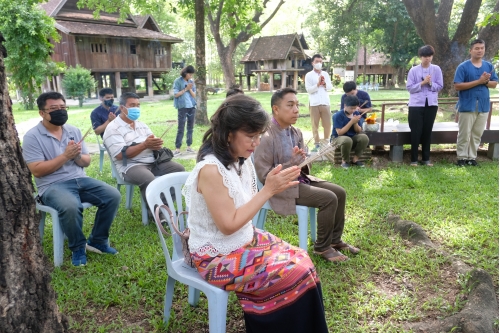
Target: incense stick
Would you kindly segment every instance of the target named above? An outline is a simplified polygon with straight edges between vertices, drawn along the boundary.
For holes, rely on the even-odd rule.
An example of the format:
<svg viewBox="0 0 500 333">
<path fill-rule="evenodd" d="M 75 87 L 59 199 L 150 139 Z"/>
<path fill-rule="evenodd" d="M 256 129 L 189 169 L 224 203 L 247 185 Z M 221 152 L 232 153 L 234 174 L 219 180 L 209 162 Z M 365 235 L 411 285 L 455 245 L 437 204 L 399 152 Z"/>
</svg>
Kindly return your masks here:
<svg viewBox="0 0 500 333">
<path fill-rule="evenodd" d="M 162 139 L 165 134 L 174 126 L 174 123 L 171 123 L 166 129 L 163 133 L 159 138 Z"/>
<path fill-rule="evenodd" d="M 326 154 L 331 152 L 335 150 L 339 145 L 334 142 L 333 145 L 331 143 L 329 144 L 325 147 L 321 148 L 321 150 L 316 154 L 307 158 L 303 162 L 298 165 L 299 168 L 301 168 L 310 163 L 311 163 L 320 157 L 324 156 Z"/>
<path fill-rule="evenodd" d="M 90 132 L 91 131 L 93 127 L 91 126 L 87 131 L 82 138 L 78 143 L 79 145 L 82 141 L 83 143 L 83 141 Z"/>
<path fill-rule="evenodd" d="M 362 108 L 366 103 L 367 105 L 368 101 L 367 99 L 364 103 L 359 106 L 359 108 Z M 365 111 L 361 113 L 360 111 L 360 115 L 362 115 L 368 112 L 369 111 Z"/>
</svg>

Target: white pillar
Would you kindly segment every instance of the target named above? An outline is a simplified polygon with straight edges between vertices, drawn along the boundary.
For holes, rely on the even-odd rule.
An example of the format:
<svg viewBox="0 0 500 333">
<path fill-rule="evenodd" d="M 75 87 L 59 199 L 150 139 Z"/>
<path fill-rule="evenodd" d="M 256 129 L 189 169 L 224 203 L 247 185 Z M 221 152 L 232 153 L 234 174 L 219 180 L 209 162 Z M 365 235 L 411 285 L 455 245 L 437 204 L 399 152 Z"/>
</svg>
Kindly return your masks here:
<svg viewBox="0 0 500 333">
<path fill-rule="evenodd" d="M 121 98 L 120 97 L 122 93 L 121 89 L 122 87 L 121 81 L 121 77 L 120 72 L 115 72 L 115 93 L 117 98 Z"/>
<path fill-rule="evenodd" d="M 152 72 L 147 72 L 147 79 L 148 95 L 149 97 L 153 97 L 154 93 L 153 92 Z"/>
</svg>

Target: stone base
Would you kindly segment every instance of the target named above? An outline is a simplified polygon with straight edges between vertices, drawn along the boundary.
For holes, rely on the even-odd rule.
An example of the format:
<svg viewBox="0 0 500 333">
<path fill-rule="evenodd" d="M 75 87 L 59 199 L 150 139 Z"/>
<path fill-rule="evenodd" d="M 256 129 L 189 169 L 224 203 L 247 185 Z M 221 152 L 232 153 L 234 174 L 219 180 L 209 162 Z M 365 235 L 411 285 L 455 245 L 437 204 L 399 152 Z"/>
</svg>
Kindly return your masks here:
<svg viewBox="0 0 500 333">
<path fill-rule="evenodd" d="M 403 162 L 403 146 L 390 146 L 390 149 L 389 156 L 392 162 Z"/>
<path fill-rule="evenodd" d="M 489 142 L 487 155 L 490 159 L 495 160 L 499 160 L 499 143 L 490 143 Z"/>
</svg>

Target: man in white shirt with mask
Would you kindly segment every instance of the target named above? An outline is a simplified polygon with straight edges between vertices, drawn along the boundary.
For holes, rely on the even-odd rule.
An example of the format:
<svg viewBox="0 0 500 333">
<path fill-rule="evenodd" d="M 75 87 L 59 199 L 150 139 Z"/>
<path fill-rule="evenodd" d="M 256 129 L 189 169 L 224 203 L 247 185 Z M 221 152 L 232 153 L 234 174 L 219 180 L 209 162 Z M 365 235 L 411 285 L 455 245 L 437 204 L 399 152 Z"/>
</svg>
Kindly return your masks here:
<svg viewBox="0 0 500 333">
<path fill-rule="evenodd" d="M 319 54 L 314 54 L 312 60 L 313 70 L 306 74 L 305 79 L 305 83 L 306 89 L 309 95 L 309 105 L 313 135 L 315 143 L 315 148 L 311 151 L 318 151 L 320 139 L 318 131 L 320 118 L 324 131 L 324 139 L 330 140 L 332 125 L 330 106 L 330 99 L 328 93 L 333 88 L 329 74 L 322 70 L 323 57 Z"/>
<path fill-rule="evenodd" d="M 125 181 L 139 186 L 143 197 L 145 199 L 145 191 L 150 182 L 154 180 L 156 176 L 161 176 L 169 173 L 186 171 L 181 164 L 170 160 L 159 163 L 155 163 L 154 150 L 160 150 L 163 146 L 163 140 L 155 136 L 149 127 L 138 120 L 141 114 L 139 96 L 132 92 L 128 92 L 121 95 L 120 100 L 120 114 L 107 126 L 103 137 L 103 141 L 109 152 L 113 162 L 116 166 L 117 171 L 122 174 Z"/>
</svg>

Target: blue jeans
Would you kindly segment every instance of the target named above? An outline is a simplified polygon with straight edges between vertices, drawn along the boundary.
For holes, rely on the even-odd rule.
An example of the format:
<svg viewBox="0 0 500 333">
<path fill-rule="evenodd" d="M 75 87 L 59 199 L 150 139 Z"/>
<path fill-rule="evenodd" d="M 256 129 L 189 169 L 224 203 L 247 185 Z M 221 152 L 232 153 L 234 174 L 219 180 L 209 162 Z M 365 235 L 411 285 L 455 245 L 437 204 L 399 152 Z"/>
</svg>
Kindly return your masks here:
<svg viewBox="0 0 500 333">
<path fill-rule="evenodd" d="M 112 223 L 116 215 L 121 199 L 121 195 L 119 191 L 113 187 L 101 181 L 88 177 L 83 177 L 61 182 L 55 183 L 48 188 L 41 196 L 43 204 L 51 207 L 58 211 L 60 224 L 64 233 L 68 238 L 68 245 L 71 251 L 75 251 L 82 247 L 86 242 L 86 238 L 82 231 L 83 223 L 83 209 L 82 202 L 88 202 L 98 207 L 89 241 L 99 244 L 104 244 L 108 242 L 109 232 Z"/>
<path fill-rule="evenodd" d="M 178 109 L 178 129 L 175 144 L 176 149 L 180 149 L 182 145 L 182 141 L 184 134 L 184 129 L 186 122 L 187 118 L 187 132 L 186 143 L 188 147 L 192 145 L 192 136 L 196 109 L 194 108 L 182 108 Z"/>
</svg>

